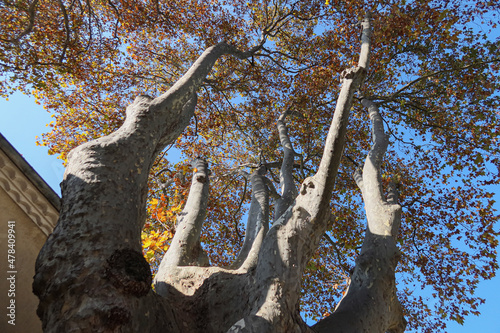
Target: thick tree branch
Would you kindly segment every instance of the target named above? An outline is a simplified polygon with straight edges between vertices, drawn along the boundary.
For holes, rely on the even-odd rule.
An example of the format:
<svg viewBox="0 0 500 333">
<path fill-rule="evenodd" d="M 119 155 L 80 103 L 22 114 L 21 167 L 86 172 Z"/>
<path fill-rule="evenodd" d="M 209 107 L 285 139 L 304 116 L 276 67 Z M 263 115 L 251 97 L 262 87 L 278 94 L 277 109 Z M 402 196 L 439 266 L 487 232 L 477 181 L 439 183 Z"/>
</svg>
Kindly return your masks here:
<svg viewBox="0 0 500 333">
<path fill-rule="evenodd" d="M 266 167 L 261 167 L 253 172 L 250 177 L 252 189 L 252 194 L 245 235 L 244 242 L 239 254 L 231 267 L 237 269 L 248 270 L 256 265 L 258 256 L 264 236 L 266 235 L 269 229 L 269 197 L 270 191 L 265 177 Z"/>
<path fill-rule="evenodd" d="M 143 112 L 127 113 L 126 123 L 132 123 L 135 128 L 138 122 L 144 121 L 149 125 L 141 127 L 149 133 L 142 133 L 145 135 L 151 133 L 159 133 L 160 137 L 154 142 L 159 146 L 155 148 L 157 152 L 161 151 L 167 145 L 174 141 L 187 125 L 194 114 L 194 109 L 196 105 L 196 92 L 203 82 L 217 60 L 224 55 L 233 55 L 241 59 L 249 57 L 261 47 L 265 41 L 265 37 L 259 44 L 250 50 L 245 52 L 237 50 L 234 46 L 224 43 L 220 43 L 207 49 L 203 53 L 183 76 L 166 92 L 158 97 L 148 100 L 149 107 L 143 108 Z M 152 113 L 154 119 L 147 117 L 143 117 L 145 112 Z"/>
<path fill-rule="evenodd" d="M 318 171 L 314 177 L 314 182 L 325 184 L 324 192 L 326 195 L 323 200 L 329 201 L 330 197 L 330 192 L 332 191 L 337 171 L 343 151 L 343 147 L 345 142 L 345 134 L 354 92 L 358 89 L 365 77 L 368 69 L 371 44 L 371 15 L 368 13 L 362 23 L 363 30 L 361 38 L 362 44 L 357 67 L 346 70 L 343 74 L 343 84 L 337 102 L 333 120 L 328 134 L 322 159 Z"/>
<path fill-rule="evenodd" d="M 205 217 L 208 200 L 209 184 L 209 172 L 207 162 L 201 159 L 196 159 L 193 164 L 194 169 L 191 187 L 186 204 L 183 210 L 177 218 L 177 223 L 176 232 L 171 242 L 171 244 L 160 265 L 157 275 L 156 280 L 160 280 L 165 270 L 172 266 L 208 266 L 208 258 L 200 244 L 200 235 Z"/>
<path fill-rule="evenodd" d="M 384 132 L 383 121 L 379 113 L 376 104 L 369 100 L 363 98 L 362 102 L 363 106 L 367 107 L 372 124 L 372 131 L 373 145 L 366 159 L 363 170 L 363 186 L 361 189 L 366 203 L 367 200 L 379 202 L 384 201 L 382 197 L 382 190 L 380 182 L 380 168 L 382 160 L 387 148 L 389 136 Z"/>
<path fill-rule="evenodd" d="M 157 304 L 149 315 L 161 318 L 162 323 L 150 331 L 158 331 L 171 326 L 174 308 L 161 302 L 151 291 L 151 269 L 143 257 L 140 239 L 141 231 L 146 218 L 145 208 L 147 195 L 148 175 L 156 156 L 167 145 L 173 142 L 187 125 L 196 105 L 196 91 L 218 58 L 224 54 L 247 55 L 226 44 L 220 44 L 206 50 L 183 77 L 167 92 L 155 99 L 148 96 L 138 96 L 127 109 L 125 122 L 119 129 L 111 134 L 86 143 L 68 153 L 68 162 L 62 185 L 62 205 L 58 223 L 41 251 L 37 260 L 33 289 L 40 300 L 38 313 L 47 332 L 63 332 L 75 330 L 94 332 L 129 331 L 141 331 L 150 325 L 140 307 L 143 302 Z M 196 186 L 208 190 L 208 177 L 206 169 L 200 167 L 200 173 L 195 173 Z M 83 290 L 90 284 L 97 286 L 92 294 L 76 292 L 71 290 Z M 182 256 L 177 264 L 190 264 L 193 253 Z M 194 232 L 185 236 L 186 242 L 194 242 L 198 228 L 193 226 Z M 204 215 L 200 211 L 196 216 Z M 143 313 L 138 318 L 136 313 Z M 112 297 L 112 307 L 109 301 Z"/>
<path fill-rule="evenodd" d="M 358 170 L 354 175 L 356 182 L 360 188 L 364 199 L 368 225 L 364 242 L 353 273 L 351 277 L 351 283 L 344 297 L 337 306 L 333 314 L 317 323 L 313 327 L 318 333 L 329 332 L 336 329 L 340 332 L 388 332 L 399 333 L 404 331 L 406 324 L 401 305 L 397 299 L 395 281 L 395 270 L 399 256 L 399 251 L 396 246 L 395 238 L 397 234 L 401 218 L 401 208 L 397 203 L 396 194 L 392 188 L 389 192 L 389 201 L 382 196 L 382 187 L 380 179 L 380 165 L 388 143 L 388 135 L 384 133 L 383 122 L 376 104 L 369 100 L 363 99 L 362 104 L 368 108 L 372 125 L 372 131 L 373 145 L 366 159 L 362 175 Z M 355 320 L 361 316 L 363 320 Z"/>
<path fill-rule="evenodd" d="M 388 145 L 388 136 L 384 131 L 384 127 L 382 118 L 379 113 L 377 105 L 369 100 L 363 99 L 361 104 L 368 108 L 370 117 L 372 124 L 372 131 L 373 145 L 366 159 L 362 176 L 362 183 L 361 189 L 367 213 L 368 227 L 371 232 L 378 235 L 391 236 L 396 236 L 399 225 L 401 207 L 395 203 L 388 203 L 386 198 L 383 195 L 383 191 L 381 181 L 380 168 L 382 160 Z M 394 202 L 396 196 L 391 190 L 391 202 Z M 394 223 L 398 224 L 393 226 Z"/>
<path fill-rule="evenodd" d="M 287 127 L 285 123 L 285 119 L 287 115 L 287 111 L 278 118 L 277 125 L 280 141 L 284 152 L 280 172 L 280 176 L 281 198 L 278 199 L 275 206 L 274 220 L 276 220 L 288 209 L 295 199 L 298 193 L 293 177 L 294 159 L 295 155 L 297 155 L 294 150 L 289 136 Z"/>
<path fill-rule="evenodd" d="M 371 15 L 369 11 L 365 16 L 364 20 L 361 23 L 362 30 L 361 37 L 361 47 L 360 56 L 358 62 L 358 66 L 362 67 L 368 70 L 369 66 L 370 51 L 371 45 L 371 38 L 372 34 L 371 25 Z"/>
<path fill-rule="evenodd" d="M 330 199 L 344 147 L 346 130 L 354 92 L 358 89 L 366 74 L 366 68 L 360 66 L 347 70 L 342 77 L 342 85 L 331 126 L 326 141 L 323 156 L 317 173 L 304 181 L 294 205 L 277 219 L 264 240 L 256 269 L 255 278 L 259 287 L 251 311 L 243 318 L 232 326 L 229 332 L 305 332 L 309 330 L 301 318 L 298 310 L 298 306 L 302 275 L 305 266 L 317 247 L 328 226 L 330 219 Z M 368 53 L 370 49 L 370 20 L 368 16 L 363 23 L 363 32 L 368 35 L 362 38 L 363 42 L 360 64 L 368 65 Z"/>
</svg>

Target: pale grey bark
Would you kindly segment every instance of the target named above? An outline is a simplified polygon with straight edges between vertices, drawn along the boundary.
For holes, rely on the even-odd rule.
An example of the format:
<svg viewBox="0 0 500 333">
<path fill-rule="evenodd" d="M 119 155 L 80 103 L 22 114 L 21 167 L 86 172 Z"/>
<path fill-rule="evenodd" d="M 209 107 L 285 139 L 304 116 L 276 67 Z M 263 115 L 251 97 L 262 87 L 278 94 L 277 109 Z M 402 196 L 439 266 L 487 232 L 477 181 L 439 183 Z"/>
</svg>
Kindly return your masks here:
<svg viewBox="0 0 500 333">
<path fill-rule="evenodd" d="M 337 171 L 344 146 L 346 129 L 354 91 L 358 88 L 364 76 L 364 69 L 354 68 L 343 79 L 343 84 L 330 130 L 319 170 L 314 176 L 305 180 L 291 211 L 291 216 L 288 220 L 280 218 L 272 227 L 264 240 L 255 273 L 256 287 L 252 308 L 249 314 L 238 322 L 241 329 L 233 326 L 230 332 L 304 332 L 309 330 L 300 317 L 298 310 L 302 273 L 328 226 L 330 214 L 330 200 Z"/>
<path fill-rule="evenodd" d="M 251 200 L 243 245 L 237 257 L 231 267 L 237 269 L 247 271 L 256 265 L 263 238 L 267 233 L 269 229 L 269 208 L 270 190 L 266 181 L 265 173 L 267 168 L 261 166 L 250 175 L 252 191 Z"/>
<path fill-rule="evenodd" d="M 172 266 L 209 266 L 209 261 L 208 256 L 201 246 L 200 241 L 200 237 L 203 224 L 206 215 L 206 211 L 209 195 L 209 172 L 207 162 L 201 159 L 196 159 L 193 164 L 193 176 L 189 194 L 185 206 L 182 211 L 177 217 L 177 224 L 175 233 L 169 248 L 162 261 L 157 272 L 156 279 L 160 279 L 164 272 Z"/>
<path fill-rule="evenodd" d="M 347 70 L 342 77 L 342 85 L 333 118 L 326 141 L 324 152 L 317 173 L 303 182 L 299 194 L 292 207 L 290 219 L 279 219 L 273 225 L 264 240 L 255 272 L 256 285 L 251 300 L 251 308 L 247 315 L 234 324 L 228 332 L 306 332 L 311 331 L 301 318 L 298 310 L 302 273 L 328 226 L 330 219 L 330 200 L 338 168 L 345 144 L 345 135 L 354 92 L 358 89 L 366 74 L 366 68 L 359 66 Z M 363 31 L 368 34 L 368 38 L 363 38 L 363 52 L 368 53 L 370 40 L 370 21 L 367 17 L 363 23 L 366 27 Z M 361 54 L 360 59 L 367 66 L 368 54 Z"/>
<path fill-rule="evenodd" d="M 367 12 L 361 24 L 362 31 L 361 36 L 361 45 L 360 56 L 358 62 L 358 66 L 368 69 L 369 67 L 369 61 L 371 53 L 370 51 L 371 47 L 372 29 L 371 25 L 371 21 L 372 17 L 371 12 Z"/>
<path fill-rule="evenodd" d="M 180 80 L 164 94 L 154 99 L 147 96 L 138 96 L 128 108 L 124 124 L 114 133 L 82 145 L 70 152 L 62 186 L 62 205 L 58 224 L 42 249 L 37 260 L 33 289 L 40 300 L 38 312 L 46 332 L 69 332 L 75 330 L 93 332 L 134 331 L 183 331 L 177 325 L 174 314 L 175 306 L 151 291 L 151 274 L 149 266 L 142 255 L 140 240 L 141 231 L 144 223 L 148 173 L 158 152 L 176 139 L 186 126 L 192 116 L 196 102 L 196 91 L 218 58 L 228 53 L 243 58 L 252 54 L 240 52 L 230 45 L 221 43 L 207 49 Z"/>
<path fill-rule="evenodd" d="M 368 108 L 369 114 L 372 124 L 372 129 L 373 145 L 367 157 L 362 174 L 357 173 L 355 178 L 358 186 L 361 190 L 367 214 L 368 226 L 369 231 L 375 235 L 396 237 L 399 230 L 400 221 L 401 207 L 396 203 L 397 196 L 392 187 L 389 193 L 389 199 L 384 197 L 381 182 L 380 168 L 382 160 L 388 145 L 389 137 L 384 131 L 383 119 L 381 117 L 376 104 L 369 100 L 363 99 L 362 104 Z"/>
<path fill-rule="evenodd" d="M 281 217 L 284 212 L 290 207 L 298 194 L 293 177 L 294 157 L 297 155 L 293 148 L 285 121 L 287 115 L 287 111 L 278 118 L 277 125 L 280 141 L 283 151 L 283 159 L 280 171 L 280 178 L 281 196 L 276 202 L 275 206 L 274 221 Z"/>
<path fill-rule="evenodd" d="M 366 159 L 362 173 L 358 172 L 354 176 L 363 196 L 367 219 L 367 228 L 365 238 L 360 254 L 356 260 L 356 264 L 347 293 L 337 306 L 334 313 L 312 327 L 319 333 L 336 331 L 341 333 L 368 332 L 390 332 L 397 333 L 404 332 L 406 324 L 401 305 L 397 297 L 395 279 L 395 269 L 400 255 L 395 243 L 401 219 L 401 206 L 397 204 L 397 193 L 392 186 L 386 199 L 383 193 L 380 174 L 380 168 L 388 143 L 388 136 L 384 131 L 384 125 L 376 104 L 369 100 L 363 99 L 362 104 L 367 107 L 372 124 L 373 145 Z"/>
<path fill-rule="evenodd" d="M 269 230 L 269 197 L 273 192 L 261 169 L 251 174 L 252 198 L 244 248 L 232 269 L 205 267 L 208 263 L 198 242 L 208 199 L 208 167 L 204 161 L 197 160 L 188 201 L 179 219 L 176 233 L 155 280 L 156 294 L 151 289 L 151 272 L 141 252 L 140 235 L 144 223 L 148 173 L 158 152 L 178 137 L 193 115 L 196 102 L 196 91 L 218 58 L 226 53 L 242 58 L 249 56 L 260 47 L 243 53 L 224 43 L 208 48 L 182 78 L 164 94 L 154 99 L 140 95 L 128 109 L 125 122 L 115 133 L 78 147 L 69 154 L 68 165 L 63 183 L 62 209 L 58 224 L 39 255 L 33 289 L 40 299 L 39 314 L 47 332 L 289 332 L 313 332 L 300 317 L 299 307 L 302 273 L 330 223 L 330 202 L 337 171 L 345 144 L 345 137 L 353 96 L 364 80 L 368 64 L 371 28 L 368 16 L 363 22 L 362 48 L 358 67 L 349 68 L 342 76 L 342 85 L 320 165 L 315 175 L 305 180 L 297 194 L 292 176 L 294 153 L 284 122 L 285 114 L 278 121 L 278 128 L 285 155 L 281 171 L 282 193 L 273 225 Z M 395 300 L 394 269 L 397 260 L 397 251 L 394 240 L 396 222 L 387 229 L 388 216 L 378 218 L 381 211 L 396 221 L 399 209 L 393 199 L 380 203 L 376 194 L 368 193 L 380 183 L 371 183 L 378 175 L 382 150 L 375 144 L 359 184 L 367 203 L 368 227 L 366 239 L 353 276 L 351 288 L 330 321 L 323 321 L 313 328 L 326 332 L 341 328 L 346 332 L 361 332 L 353 316 L 358 310 L 365 324 L 400 333 L 401 317 Z M 382 137 L 379 124 L 374 129 L 374 141 Z M 394 309 L 380 314 L 386 305 Z M 373 297 L 380 303 L 370 303 Z M 380 312 L 369 311 L 373 306 Z"/>
</svg>

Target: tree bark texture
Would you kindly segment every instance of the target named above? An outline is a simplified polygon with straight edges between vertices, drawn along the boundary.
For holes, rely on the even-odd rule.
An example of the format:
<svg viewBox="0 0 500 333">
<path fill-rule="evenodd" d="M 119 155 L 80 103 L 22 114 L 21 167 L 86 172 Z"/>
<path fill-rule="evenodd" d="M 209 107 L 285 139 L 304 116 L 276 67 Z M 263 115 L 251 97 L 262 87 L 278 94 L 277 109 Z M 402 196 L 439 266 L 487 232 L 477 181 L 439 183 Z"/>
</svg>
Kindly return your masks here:
<svg viewBox="0 0 500 333">
<path fill-rule="evenodd" d="M 353 274 L 350 288 L 334 314 L 311 328 L 306 325 L 299 314 L 299 298 L 303 272 L 330 223 L 330 202 L 337 171 L 345 144 L 345 136 L 353 96 L 364 80 L 368 64 L 371 31 L 369 16 L 363 22 L 362 47 L 358 66 L 346 70 L 342 78 L 342 86 L 318 171 L 314 176 L 306 179 L 297 191 L 291 176 L 295 153 L 287 131 L 284 113 L 278 120 L 278 130 L 285 155 L 281 170 L 281 193 L 272 222 L 269 218 L 269 203 L 271 191 L 264 167 L 249 175 L 252 187 L 252 199 L 243 249 L 233 265 L 227 268 L 211 267 L 199 241 L 209 195 L 209 168 L 204 160 L 196 160 L 191 189 L 185 208 L 178 218 L 177 231 L 154 280 L 156 293 L 151 290 L 152 279 L 150 269 L 141 252 L 140 235 L 144 223 L 148 173 L 157 154 L 176 139 L 188 124 L 194 113 L 197 90 L 218 58 L 224 55 L 246 58 L 259 48 L 243 53 L 224 43 L 208 48 L 181 79 L 160 97 L 139 96 L 128 108 L 125 122 L 116 132 L 78 147 L 69 154 L 68 165 L 62 185 L 62 207 L 58 224 L 42 249 L 37 261 L 33 289 L 40 300 L 38 311 L 45 332 L 337 332 L 401 332 L 404 328 L 400 305 L 395 295 L 394 269 L 399 255 L 395 243 L 400 208 L 392 195 L 390 200 L 381 199 L 380 183 L 376 181 L 387 142 L 376 107 L 369 101 L 365 101 L 374 124 L 374 147 L 367 159 L 363 173 L 356 178 L 366 203 L 368 226 L 366 237 Z"/>
<path fill-rule="evenodd" d="M 347 293 L 337 306 L 333 314 L 317 323 L 313 327 L 318 333 L 327 332 L 386 332 L 397 333 L 404 332 L 406 325 L 401 305 L 396 295 L 395 268 L 400 256 L 396 244 L 396 240 L 401 220 L 401 207 L 397 203 L 397 191 L 395 186 L 391 186 L 386 199 L 383 194 L 380 178 L 380 166 L 388 144 L 388 135 L 384 133 L 383 121 L 380 115 L 376 104 L 369 100 L 363 99 L 362 104 L 368 109 L 372 124 L 373 145 L 366 159 L 362 172 L 357 172 L 354 176 L 363 196 L 368 224 L 364 241 L 360 254 L 356 260 L 356 264 Z"/>
</svg>

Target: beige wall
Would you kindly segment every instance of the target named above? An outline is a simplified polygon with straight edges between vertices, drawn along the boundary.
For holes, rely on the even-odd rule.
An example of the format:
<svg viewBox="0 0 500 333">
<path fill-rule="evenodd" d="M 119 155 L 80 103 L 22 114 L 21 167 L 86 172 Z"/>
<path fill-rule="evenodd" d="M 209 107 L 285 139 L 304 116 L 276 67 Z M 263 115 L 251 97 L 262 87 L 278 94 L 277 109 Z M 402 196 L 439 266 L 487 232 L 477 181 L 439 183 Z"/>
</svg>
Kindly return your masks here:
<svg viewBox="0 0 500 333">
<path fill-rule="evenodd" d="M 46 240 L 46 236 L 7 193 L 0 186 L 0 265 L 1 269 L 0 274 L 1 278 L 0 285 L 0 332 L 10 333 L 11 332 L 18 332 L 22 333 L 41 332 L 41 323 L 36 313 L 38 301 L 37 297 L 32 294 L 32 285 L 35 261 L 39 251 Z M 15 269 L 17 272 L 15 275 L 15 298 L 10 298 L 8 295 L 9 284 L 7 271 L 9 271 L 8 262 L 8 242 L 7 244 L 8 221 L 15 221 Z M 9 317 L 7 317 L 9 303 L 10 299 L 15 299 L 15 326 L 8 324 Z"/>
</svg>

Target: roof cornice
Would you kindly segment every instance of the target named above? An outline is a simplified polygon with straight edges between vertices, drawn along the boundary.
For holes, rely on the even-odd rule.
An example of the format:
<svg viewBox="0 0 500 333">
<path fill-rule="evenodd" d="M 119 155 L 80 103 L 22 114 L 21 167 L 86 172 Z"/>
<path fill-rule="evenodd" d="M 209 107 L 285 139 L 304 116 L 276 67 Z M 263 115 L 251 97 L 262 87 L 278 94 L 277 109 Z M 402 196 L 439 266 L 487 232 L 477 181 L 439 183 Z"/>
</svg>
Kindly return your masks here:
<svg viewBox="0 0 500 333">
<path fill-rule="evenodd" d="M 60 198 L 45 182 L 8 141 L 0 134 L 0 185 L 6 192 L 32 220 L 47 236 L 51 233 L 56 224 L 59 213 L 60 205 Z"/>
</svg>

